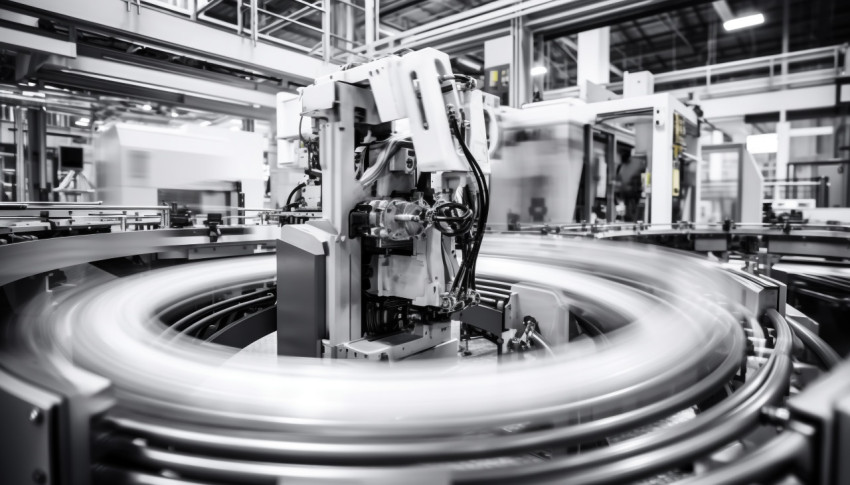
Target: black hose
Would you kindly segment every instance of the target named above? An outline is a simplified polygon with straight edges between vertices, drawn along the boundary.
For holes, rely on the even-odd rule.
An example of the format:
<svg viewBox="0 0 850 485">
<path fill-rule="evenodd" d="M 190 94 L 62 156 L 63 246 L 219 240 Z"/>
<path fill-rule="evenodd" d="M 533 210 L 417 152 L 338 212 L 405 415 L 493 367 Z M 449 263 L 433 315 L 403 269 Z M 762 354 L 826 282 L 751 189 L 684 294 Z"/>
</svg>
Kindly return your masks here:
<svg viewBox="0 0 850 485">
<path fill-rule="evenodd" d="M 841 358 L 837 352 L 828 344 L 816 334 L 803 325 L 792 319 L 786 319 L 794 334 L 808 348 L 818 357 L 823 364 L 826 370 L 831 369 L 841 362 Z"/>
<path fill-rule="evenodd" d="M 291 191 L 287 198 L 286 203 L 283 210 L 287 210 L 291 207 L 299 203 L 293 203 L 292 200 L 296 193 L 297 193 L 302 189 L 306 187 L 306 183 L 302 182 L 297 184 L 295 188 Z"/>
<path fill-rule="evenodd" d="M 478 188 L 479 219 L 474 241 L 469 255 L 464 255 L 464 260 L 458 272 L 452 285 L 452 292 L 465 288 L 475 289 L 475 273 L 477 258 L 483 239 L 489 211 L 489 191 L 483 171 L 464 141 L 456 115 L 450 115 L 450 127 L 469 164 Z"/>
</svg>

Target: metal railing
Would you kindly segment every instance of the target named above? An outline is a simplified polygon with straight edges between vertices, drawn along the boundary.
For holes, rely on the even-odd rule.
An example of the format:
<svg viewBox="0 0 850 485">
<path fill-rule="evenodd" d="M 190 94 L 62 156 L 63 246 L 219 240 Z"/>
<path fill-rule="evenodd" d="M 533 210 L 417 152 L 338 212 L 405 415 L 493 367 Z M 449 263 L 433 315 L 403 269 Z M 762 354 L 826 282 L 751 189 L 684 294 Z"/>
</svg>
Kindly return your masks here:
<svg viewBox="0 0 850 485">
<path fill-rule="evenodd" d="M 223 4 L 227 0 L 118 0 L 126 4 L 127 11 L 139 15 L 143 15 L 143 7 L 163 10 L 198 21 L 216 25 L 234 30 L 239 36 L 248 38 L 255 44 L 261 40 L 321 58 L 327 62 L 350 62 L 354 60 L 368 60 L 369 58 L 363 51 L 364 43 L 355 40 L 353 35 L 347 36 L 334 32 L 333 6 L 340 5 L 348 9 L 366 12 L 370 8 L 376 8 L 377 2 L 373 0 L 289 0 L 302 7 L 287 15 L 278 13 L 261 6 L 259 0 L 235 0 L 236 8 L 236 18 L 234 23 L 212 17 L 210 13 L 218 6 Z M 273 35 L 288 26 L 296 26 L 301 29 L 318 34 L 321 38 L 320 42 L 308 45 L 284 39 Z M 320 27 L 305 21 L 307 17 L 321 15 Z M 374 18 L 367 13 L 365 17 Z"/>
<path fill-rule="evenodd" d="M 258 0 L 236 0 L 237 16 L 235 24 L 211 17 L 208 13 L 224 0 L 189 0 L 195 2 L 193 19 L 234 29 L 240 36 L 246 36 L 255 44 L 261 40 L 280 45 L 310 55 L 320 57 L 327 62 L 345 62 L 353 58 L 365 60 L 369 58 L 357 50 L 362 44 L 349 37 L 333 32 L 334 18 L 333 20 L 334 4 L 342 5 L 355 10 L 366 11 L 368 0 L 361 0 L 362 6 L 353 0 L 290 0 L 302 6 L 287 16 L 260 6 Z M 321 41 L 312 45 L 306 45 L 280 38 L 273 35 L 288 26 L 296 26 L 302 29 L 316 33 L 321 37 Z M 321 16 L 320 27 L 304 21 L 315 14 Z"/>
<path fill-rule="evenodd" d="M 831 82 L 850 66 L 844 65 L 844 46 L 838 45 L 825 47 L 759 57 L 662 73 L 654 74 L 654 83 L 657 90 L 663 91 L 665 85 L 695 81 L 704 81 L 699 84 L 708 89 L 718 86 L 722 87 L 735 82 L 753 81 L 753 74 L 761 72 L 757 80 L 765 88 L 776 87 L 804 82 Z M 544 92 L 544 99 L 553 99 L 578 96 L 580 89 L 577 85 L 569 87 L 551 90 Z M 623 82 L 614 82 L 603 86 L 613 91 L 622 91 Z M 790 72 L 792 67 L 808 63 L 816 63 L 821 62 L 808 70 L 805 65 L 795 72 Z M 717 79 L 721 77 L 734 78 L 726 81 Z M 718 93 L 719 89 L 712 89 L 712 94 Z"/>
</svg>

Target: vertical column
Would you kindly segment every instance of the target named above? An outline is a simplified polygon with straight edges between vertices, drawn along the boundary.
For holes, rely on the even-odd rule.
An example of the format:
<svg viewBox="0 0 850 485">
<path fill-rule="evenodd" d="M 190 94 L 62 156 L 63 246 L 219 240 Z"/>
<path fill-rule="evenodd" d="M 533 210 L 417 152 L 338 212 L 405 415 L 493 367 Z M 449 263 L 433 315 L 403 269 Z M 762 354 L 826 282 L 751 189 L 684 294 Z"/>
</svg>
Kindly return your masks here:
<svg viewBox="0 0 850 485">
<path fill-rule="evenodd" d="M 788 163 L 790 159 L 790 138 L 790 122 L 786 121 L 786 113 L 784 110 L 780 112 L 780 121 L 776 124 L 777 142 L 776 165 L 776 180 L 785 180 L 787 176 Z"/>
<path fill-rule="evenodd" d="M 319 123 L 320 157 L 322 168 L 322 218 L 330 223 L 332 232 L 336 237 L 335 243 L 329 246 L 326 287 L 327 303 L 327 317 L 330 345 L 333 347 L 361 336 L 361 259 L 360 240 L 349 238 L 349 211 L 366 196 L 355 177 L 354 164 L 350 162 L 355 143 L 354 124 L 354 109 L 362 106 L 356 101 L 359 88 L 338 82 L 336 86 L 339 105 L 337 120 L 323 121 Z"/>
<path fill-rule="evenodd" d="M 578 33 L 578 55 L 577 60 L 578 70 L 577 74 L 578 84 L 582 90 L 586 80 L 598 84 L 608 84 L 610 80 L 610 27 L 605 27 L 584 32 Z"/>
<path fill-rule="evenodd" d="M 512 43 L 512 59 L 510 68 L 509 102 L 510 106 L 518 108 L 532 99 L 531 98 L 530 61 L 532 57 L 532 40 L 530 31 L 524 27 L 524 17 L 518 17 L 511 20 L 510 34 Z"/>
<path fill-rule="evenodd" d="M 582 173 L 582 177 L 584 188 L 582 204 L 583 205 L 581 214 L 582 222 L 592 223 L 592 208 L 595 200 L 594 167 L 593 161 L 594 149 L 593 125 L 585 124 L 583 128 L 583 135 L 584 157 Z"/>
<path fill-rule="evenodd" d="M 29 175 L 27 185 L 27 190 L 31 200 L 48 200 L 45 191 L 47 187 L 46 129 L 47 116 L 45 108 L 31 108 L 26 111 L 28 157 L 27 166 Z"/>
<path fill-rule="evenodd" d="M 790 9 L 789 0 L 783 0 L 783 10 L 782 33 L 782 53 L 786 55 L 789 51 L 790 19 Z M 787 57 L 783 57 L 781 65 L 781 74 L 783 83 L 787 79 L 788 71 L 788 61 Z"/>
<path fill-rule="evenodd" d="M 379 10 L 378 2 L 375 0 L 364 0 L 365 18 L 365 37 L 364 42 L 367 46 L 367 55 L 371 58 L 374 54 L 374 49 L 373 44 L 378 38 Z"/>
<path fill-rule="evenodd" d="M 0 202 L 6 201 L 5 191 L 4 187 L 5 177 L 5 164 L 7 156 L 0 148 Z M 5 117 L 6 105 L 0 103 L 0 146 L 3 142 L 3 121 Z"/>
<path fill-rule="evenodd" d="M 24 138 L 24 109 L 19 106 L 14 109 L 15 146 L 16 150 L 15 154 L 16 160 L 15 182 L 16 194 L 16 201 L 20 202 L 28 200 L 28 194 L 26 189 L 27 181 Z"/>
<path fill-rule="evenodd" d="M 606 167 L 607 171 L 606 176 L 606 218 L 607 222 L 611 223 L 615 221 L 616 204 L 614 190 L 614 182 L 616 175 L 616 146 L 617 140 L 614 134 L 608 133 L 606 136 Z"/>
<path fill-rule="evenodd" d="M 651 192 L 649 199 L 650 205 L 649 212 L 651 224 L 668 224 L 672 222 L 672 197 L 673 189 L 672 185 L 673 155 L 673 108 L 669 95 L 664 95 L 664 99 L 657 102 L 654 107 L 652 145 L 651 157 L 649 163 L 650 182 Z"/>
<path fill-rule="evenodd" d="M 331 36 L 333 23 L 332 22 L 332 4 L 331 0 L 323 0 L 322 5 L 324 10 L 322 14 L 322 45 L 323 61 L 326 63 L 330 62 L 332 53 Z"/>
</svg>

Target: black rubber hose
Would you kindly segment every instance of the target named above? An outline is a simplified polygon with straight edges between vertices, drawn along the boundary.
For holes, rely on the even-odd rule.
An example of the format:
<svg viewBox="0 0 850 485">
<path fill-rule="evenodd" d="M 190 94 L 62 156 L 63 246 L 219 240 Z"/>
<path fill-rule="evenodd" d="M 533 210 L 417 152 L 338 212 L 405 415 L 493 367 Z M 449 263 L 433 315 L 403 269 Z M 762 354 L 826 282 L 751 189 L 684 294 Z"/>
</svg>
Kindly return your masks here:
<svg viewBox="0 0 850 485">
<path fill-rule="evenodd" d="M 791 319 L 786 319 L 795 336 L 820 359 L 824 366 L 827 370 L 831 369 L 841 362 L 841 358 L 837 352 L 816 334 L 803 325 Z"/>
<path fill-rule="evenodd" d="M 306 187 L 306 183 L 301 182 L 292 190 L 288 196 L 284 207 L 284 211 L 293 206 L 292 200 L 296 193 L 297 193 L 302 189 Z"/>
</svg>

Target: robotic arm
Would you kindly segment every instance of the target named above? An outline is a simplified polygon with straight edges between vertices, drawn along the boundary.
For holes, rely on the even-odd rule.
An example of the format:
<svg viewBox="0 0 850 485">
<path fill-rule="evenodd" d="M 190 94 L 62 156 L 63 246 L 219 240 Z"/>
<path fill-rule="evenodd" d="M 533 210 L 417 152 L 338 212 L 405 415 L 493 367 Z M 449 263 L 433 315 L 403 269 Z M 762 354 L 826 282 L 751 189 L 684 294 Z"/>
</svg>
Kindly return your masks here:
<svg viewBox="0 0 850 485">
<path fill-rule="evenodd" d="M 284 226 L 282 242 L 300 240 L 305 232 L 328 246 L 324 302 L 325 312 L 324 355 L 394 360 L 451 342 L 448 330 L 451 314 L 479 302 L 475 286 L 475 262 L 486 225 L 489 200 L 486 178 L 489 171 L 484 106 L 495 101 L 474 88 L 474 80 L 451 72 L 448 56 L 431 48 L 399 56 L 394 55 L 339 71 L 304 89 L 301 100 L 301 116 L 309 117 L 318 137 L 318 160 L 322 174 L 322 219 L 303 226 Z"/>
</svg>

